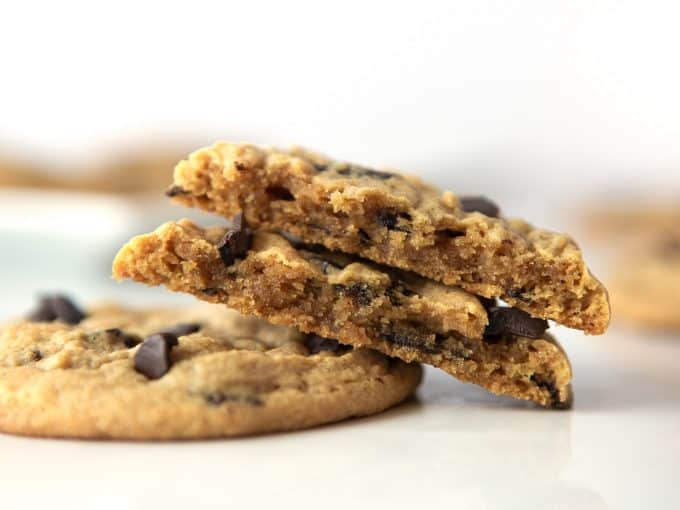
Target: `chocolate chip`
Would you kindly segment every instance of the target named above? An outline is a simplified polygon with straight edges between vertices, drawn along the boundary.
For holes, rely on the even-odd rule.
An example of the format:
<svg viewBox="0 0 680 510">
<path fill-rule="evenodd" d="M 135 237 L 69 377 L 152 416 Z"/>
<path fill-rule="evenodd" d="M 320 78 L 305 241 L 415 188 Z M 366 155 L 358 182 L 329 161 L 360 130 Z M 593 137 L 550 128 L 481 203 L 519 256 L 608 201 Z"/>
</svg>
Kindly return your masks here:
<svg viewBox="0 0 680 510">
<path fill-rule="evenodd" d="M 110 328 L 104 331 L 107 335 L 111 336 L 117 340 L 122 342 L 128 348 L 132 348 L 140 344 L 141 342 L 140 338 L 136 335 L 128 334 L 124 332 L 118 328 Z"/>
<path fill-rule="evenodd" d="M 264 405 L 264 402 L 260 399 L 251 395 L 245 395 L 225 394 L 221 392 L 212 392 L 207 394 L 203 398 L 207 403 L 213 406 L 217 406 L 225 402 L 239 402 L 258 407 Z"/>
<path fill-rule="evenodd" d="M 547 320 L 532 317 L 527 313 L 519 309 L 507 307 L 493 307 L 488 310 L 489 323 L 486 328 L 484 335 L 487 339 L 495 339 L 505 334 L 509 334 L 531 338 L 541 338 L 548 327 Z"/>
<path fill-rule="evenodd" d="M 201 290 L 201 292 L 209 296 L 215 296 L 219 294 L 220 293 L 220 289 L 218 288 L 205 288 Z"/>
<path fill-rule="evenodd" d="M 252 234 L 248 228 L 243 212 L 239 212 L 232 221 L 232 228 L 228 230 L 221 240 L 217 245 L 221 258 L 225 265 L 230 266 L 234 263 L 236 259 L 244 256 L 250 248 L 252 240 Z"/>
<path fill-rule="evenodd" d="M 316 354 L 320 352 L 325 351 L 335 352 L 339 350 L 344 347 L 344 346 L 334 339 L 327 338 L 316 335 L 308 335 L 305 340 L 305 344 L 310 354 Z"/>
<path fill-rule="evenodd" d="M 448 229 L 441 229 L 436 231 L 435 233 L 440 236 L 448 238 L 456 238 L 460 237 L 465 236 L 465 232 L 458 231 L 451 229 L 446 228 Z"/>
<path fill-rule="evenodd" d="M 35 361 L 35 362 L 39 361 L 43 358 L 43 354 L 37 349 L 33 349 L 31 352 L 31 361 Z"/>
<path fill-rule="evenodd" d="M 356 165 L 348 165 L 336 171 L 338 174 L 346 176 L 361 177 L 368 177 L 380 180 L 386 180 L 392 178 L 399 177 L 398 175 L 390 172 L 379 171 Z"/>
<path fill-rule="evenodd" d="M 366 243 L 371 241 L 370 235 L 363 229 L 360 228 L 358 231 L 359 237 L 362 242 Z"/>
<path fill-rule="evenodd" d="M 373 292 L 367 284 L 362 282 L 363 283 L 354 283 L 348 286 L 338 284 L 333 287 L 342 294 L 350 297 L 358 303 L 359 305 L 366 306 L 370 304 L 374 297 Z"/>
<path fill-rule="evenodd" d="M 244 163 L 240 161 L 234 161 L 234 166 L 236 170 L 240 172 L 245 170 L 247 169 L 247 165 Z"/>
<path fill-rule="evenodd" d="M 376 220 L 379 225 L 388 229 L 389 230 L 394 230 L 396 227 L 398 222 L 397 215 L 393 213 L 385 211 L 382 211 L 377 214 Z"/>
<path fill-rule="evenodd" d="M 179 337 L 191 334 L 196 332 L 201 329 L 201 325 L 197 323 L 180 323 L 172 327 L 158 332 L 160 334 L 169 334 L 174 336 Z"/>
<path fill-rule="evenodd" d="M 161 333 L 152 335 L 146 338 L 135 355 L 134 360 L 134 369 L 151 379 L 157 379 L 163 376 L 169 370 L 171 365 L 170 354 L 171 349 L 178 344 L 177 337 L 171 334 L 165 333 Z"/>
<path fill-rule="evenodd" d="M 507 296 L 511 298 L 518 299 L 518 300 L 526 303 L 530 301 L 531 300 L 524 295 L 525 291 L 524 289 L 520 288 L 512 288 L 507 290 Z"/>
<path fill-rule="evenodd" d="M 80 323 L 85 318 L 85 314 L 71 301 L 66 297 L 62 295 L 56 295 L 51 298 L 51 303 L 52 309 L 56 315 L 58 320 L 74 325 Z"/>
<path fill-rule="evenodd" d="M 560 395 L 553 381 L 546 380 L 539 376 L 533 374 L 529 379 L 536 384 L 540 388 L 547 390 L 550 395 L 551 399 L 551 404 L 550 406 L 554 409 L 567 409 L 571 408 L 572 404 L 572 400 L 562 401 L 560 399 Z"/>
<path fill-rule="evenodd" d="M 470 197 L 461 197 L 460 200 L 462 208 L 466 212 L 479 212 L 490 217 L 498 217 L 500 212 L 499 208 L 496 204 L 484 197 L 480 196 L 472 196 Z"/>
<path fill-rule="evenodd" d="M 268 186 L 265 191 L 273 200 L 291 201 L 296 200 L 294 196 L 287 188 L 280 186 Z"/>
<path fill-rule="evenodd" d="M 59 320 L 74 325 L 79 323 L 85 318 L 85 314 L 71 301 L 66 296 L 60 295 L 53 295 L 51 296 L 45 296 L 40 299 L 37 309 L 28 316 L 28 320 L 36 322 L 50 322 L 55 320 Z"/>
<path fill-rule="evenodd" d="M 325 171 L 328 170 L 329 166 L 328 164 L 317 163 L 313 163 L 314 168 L 320 173 Z"/>
<path fill-rule="evenodd" d="M 395 213 L 387 211 L 380 211 L 376 217 L 376 220 L 379 225 L 388 229 L 389 230 L 393 230 L 405 232 L 409 231 L 408 227 L 398 225 L 399 221 L 399 218 L 409 221 L 412 219 L 410 214 L 405 212 L 401 212 Z"/>
<path fill-rule="evenodd" d="M 42 297 L 39 301 L 37 308 L 27 316 L 27 320 L 34 322 L 49 322 L 54 321 L 57 317 L 55 312 L 51 304 L 51 299 L 48 297 Z"/>
<path fill-rule="evenodd" d="M 427 354 L 435 354 L 441 351 L 434 346 L 428 345 L 425 339 L 411 332 L 405 331 L 389 331 L 382 333 L 381 336 L 389 342 L 394 344 L 415 349 Z"/>
<path fill-rule="evenodd" d="M 400 280 L 393 282 L 385 291 L 385 293 L 390 300 L 391 303 L 395 306 L 399 306 L 401 303 L 401 296 L 407 297 L 415 295 L 415 292 L 408 288 L 405 283 Z"/>
<path fill-rule="evenodd" d="M 181 187 L 177 185 L 173 185 L 165 191 L 165 195 L 168 197 L 174 197 L 180 195 L 185 195 L 189 194 L 189 192 Z"/>
</svg>

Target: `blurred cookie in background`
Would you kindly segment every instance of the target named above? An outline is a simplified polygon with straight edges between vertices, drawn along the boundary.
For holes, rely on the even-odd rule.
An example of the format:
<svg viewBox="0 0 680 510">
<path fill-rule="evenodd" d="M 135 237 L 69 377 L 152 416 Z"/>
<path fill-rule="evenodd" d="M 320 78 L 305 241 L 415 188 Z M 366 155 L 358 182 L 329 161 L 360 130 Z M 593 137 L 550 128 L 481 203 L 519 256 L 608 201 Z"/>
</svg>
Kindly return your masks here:
<svg viewBox="0 0 680 510">
<path fill-rule="evenodd" d="M 106 150 L 84 163 L 70 164 L 66 161 L 55 161 L 50 164 L 31 164 L 20 161 L 16 158 L 4 157 L 0 152 L 0 188 L 26 188 L 116 194 L 122 195 L 153 194 L 160 196 L 171 182 L 174 167 L 192 148 L 188 143 L 152 142 L 123 144 Z"/>
<path fill-rule="evenodd" d="M 632 252 L 618 261 L 613 268 L 609 284 L 614 316 L 629 324 L 656 329 L 680 330 L 680 228 L 660 234 L 655 239 L 641 238 Z"/>
<path fill-rule="evenodd" d="M 46 170 L 35 163 L 21 160 L 15 157 L 0 153 L 0 188 L 10 187 L 15 188 L 45 188 L 54 187 L 55 183 Z"/>
<path fill-rule="evenodd" d="M 608 192 L 610 199 L 603 199 L 579 213 L 583 234 L 590 244 L 596 248 L 603 262 L 604 281 L 610 293 L 613 323 L 650 330 L 680 331 L 680 191 L 674 194 L 672 190 L 657 190 L 647 193 L 621 190 L 617 192 Z"/>
<path fill-rule="evenodd" d="M 585 231 L 597 240 L 609 242 L 614 240 L 625 241 L 637 241 L 639 235 L 656 236 L 667 230 L 672 230 L 680 228 L 680 191 L 675 197 L 669 196 L 662 198 L 645 195 L 636 197 L 625 192 L 621 192 L 616 201 L 604 201 L 595 206 L 588 208 L 580 214 Z"/>
</svg>

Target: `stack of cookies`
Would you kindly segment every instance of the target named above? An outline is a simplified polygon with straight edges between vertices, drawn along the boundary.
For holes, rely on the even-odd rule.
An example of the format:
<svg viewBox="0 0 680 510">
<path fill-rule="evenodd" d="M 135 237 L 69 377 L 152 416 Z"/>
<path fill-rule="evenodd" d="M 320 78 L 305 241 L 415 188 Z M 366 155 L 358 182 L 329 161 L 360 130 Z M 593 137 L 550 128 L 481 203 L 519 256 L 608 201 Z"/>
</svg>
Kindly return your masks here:
<svg viewBox="0 0 680 510">
<path fill-rule="evenodd" d="M 178 203 L 205 210 L 229 220 L 229 226 L 204 228 L 186 220 L 166 223 L 151 233 L 135 237 L 120 250 L 113 263 L 113 276 L 186 293 L 215 305 L 182 312 L 163 310 L 137 311 L 103 307 L 83 313 L 62 297 L 48 297 L 31 319 L 5 330 L 0 338 L 0 405 L 0 429 L 21 433 L 91 437 L 175 438 L 230 436 L 300 428 L 381 411 L 409 397 L 421 380 L 420 362 L 438 367 L 462 381 L 474 383 L 493 393 L 530 401 L 544 407 L 562 409 L 572 405 L 571 368 L 565 352 L 547 332 L 549 320 L 596 335 L 606 330 L 610 313 L 606 290 L 588 271 L 578 247 L 569 237 L 534 228 L 523 221 L 502 219 L 497 206 L 482 197 L 463 198 L 437 189 L 413 177 L 335 161 L 298 149 L 282 151 L 229 142 L 197 151 L 176 166 L 168 196 Z"/>
<path fill-rule="evenodd" d="M 118 253 L 113 266 L 114 278 L 159 285 L 283 325 L 355 348 L 370 348 L 397 359 L 434 365 L 463 381 L 475 383 L 495 393 L 529 400 L 546 407 L 567 408 L 571 401 L 571 369 L 565 353 L 548 333 L 548 319 L 596 335 L 606 330 L 610 314 L 607 291 L 590 273 L 577 246 L 569 237 L 534 228 L 523 221 L 501 219 L 496 205 L 480 197 L 461 198 L 433 187 L 413 177 L 335 161 L 298 149 L 283 151 L 229 143 L 222 143 L 196 152 L 175 167 L 174 183 L 167 193 L 175 202 L 208 211 L 232 220 L 231 227 L 202 228 L 186 220 L 164 224 L 154 232 L 134 238 Z"/>
</svg>

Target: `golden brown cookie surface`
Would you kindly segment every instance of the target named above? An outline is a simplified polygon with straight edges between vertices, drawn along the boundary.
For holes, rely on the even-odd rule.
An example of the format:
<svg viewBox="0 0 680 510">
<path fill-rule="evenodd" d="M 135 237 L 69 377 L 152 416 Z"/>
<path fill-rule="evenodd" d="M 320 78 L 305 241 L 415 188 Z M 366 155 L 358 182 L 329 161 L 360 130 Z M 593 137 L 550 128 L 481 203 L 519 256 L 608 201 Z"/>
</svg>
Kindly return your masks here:
<svg viewBox="0 0 680 510">
<path fill-rule="evenodd" d="M 188 293 L 208 302 L 227 304 L 245 314 L 260 316 L 268 321 L 339 340 L 343 344 L 370 348 L 405 360 L 432 364 L 465 381 L 477 384 L 493 392 L 533 401 L 547 407 L 566 407 L 571 399 L 571 371 L 567 357 L 558 345 L 544 332 L 548 324 L 516 309 L 483 306 L 479 299 L 464 291 L 409 274 L 315 248 L 295 246 L 278 234 L 258 231 L 249 241 L 242 229 L 202 228 L 186 220 L 164 224 L 152 233 L 136 237 L 121 249 L 114 262 L 113 273 L 116 279 L 130 279 L 150 285 L 164 285 L 171 290 Z"/>
<path fill-rule="evenodd" d="M 243 210 L 247 221 L 255 228 L 273 228 L 289 232 L 310 243 L 320 243 L 330 249 L 356 254 L 379 263 L 412 271 L 449 285 L 455 285 L 480 296 L 498 298 L 537 317 L 546 318 L 594 334 L 604 333 L 609 321 L 609 306 L 606 290 L 590 273 L 577 246 L 570 237 L 535 228 L 522 221 L 499 219 L 496 205 L 478 197 L 460 198 L 449 192 L 443 192 L 415 178 L 334 161 L 302 150 L 279 151 L 242 144 L 219 143 L 196 152 L 175 167 L 174 184 L 167 192 L 177 202 L 211 211 L 229 218 Z"/>
<path fill-rule="evenodd" d="M 137 311 L 112 306 L 92 309 L 78 324 L 69 324 L 60 319 L 49 322 L 21 322 L 5 326 L 0 333 L 0 431 L 24 435 L 91 438 L 182 439 L 235 436 L 303 428 L 382 411 L 410 396 L 422 377 L 420 366 L 391 359 L 368 349 L 349 349 L 332 340 L 305 335 L 288 328 L 274 326 L 220 307 L 203 306 L 188 310 L 172 309 Z M 165 331 L 177 338 L 177 345 L 170 346 L 168 360 L 161 359 L 148 340 L 152 334 Z M 150 357 L 140 356 L 141 349 L 149 351 Z M 165 360 L 168 366 L 158 367 Z"/>
</svg>

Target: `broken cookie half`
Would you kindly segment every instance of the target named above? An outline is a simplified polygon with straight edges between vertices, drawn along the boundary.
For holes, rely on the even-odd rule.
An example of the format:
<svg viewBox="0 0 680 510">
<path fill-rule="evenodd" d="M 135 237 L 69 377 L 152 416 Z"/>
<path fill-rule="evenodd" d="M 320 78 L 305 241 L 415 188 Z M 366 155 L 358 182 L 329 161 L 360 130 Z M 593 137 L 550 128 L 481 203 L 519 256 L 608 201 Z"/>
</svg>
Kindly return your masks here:
<svg viewBox="0 0 680 510">
<path fill-rule="evenodd" d="M 279 229 L 297 236 L 309 243 L 323 244 L 326 248 L 359 255 L 375 262 L 415 272 L 433 280 L 460 287 L 479 296 L 498 298 L 536 317 L 546 319 L 593 334 L 603 334 L 611 316 L 608 297 L 604 287 L 590 272 L 576 243 L 567 235 L 536 228 L 520 220 L 507 220 L 500 216 L 498 206 L 481 197 L 459 197 L 450 192 L 444 192 L 418 179 L 392 171 L 386 172 L 337 161 L 301 150 L 288 151 L 257 147 L 252 145 L 221 142 L 195 152 L 175 167 L 173 185 L 166 193 L 176 202 L 208 211 L 230 218 L 241 210 L 253 228 Z"/>
<path fill-rule="evenodd" d="M 245 314 L 259 316 L 272 323 L 289 326 L 355 347 L 367 347 L 408 362 L 417 361 L 434 365 L 463 381 L 477 384 L 494 393 L 531 401 L 545 407 L 566 408 L 571 404 L 571 368 L 564 351 L 546 332 L 547 323 L 515 308 L 498 307 L 494 300 L 479 298 L 459 288 L 444 285 L 409 272 L 386 267 L 352 256 L 331 252 L 318 245 L 302 244 L 273 232 L 251 232 L 240 217 L 231 228 L 202 228 L 186 220 L 166 223 L 152 233 L 135 237 L 120 250 L 113 263 L 113 276 L 118 279 L 130 279 L 149 285 L 163 285 L 172 290 L 191 294 L 205 301 L 224 304 Z"/>
</svg>

